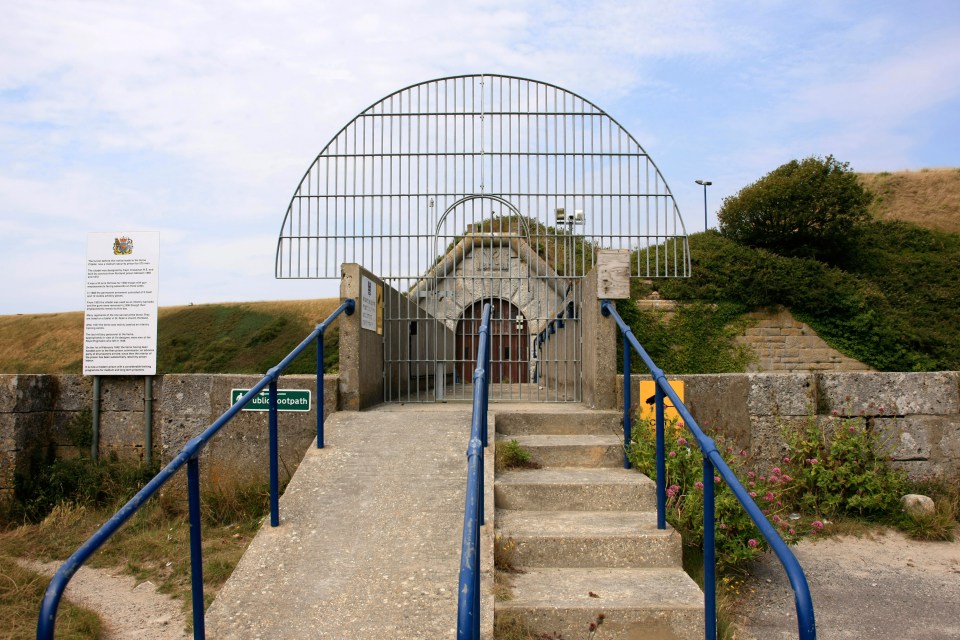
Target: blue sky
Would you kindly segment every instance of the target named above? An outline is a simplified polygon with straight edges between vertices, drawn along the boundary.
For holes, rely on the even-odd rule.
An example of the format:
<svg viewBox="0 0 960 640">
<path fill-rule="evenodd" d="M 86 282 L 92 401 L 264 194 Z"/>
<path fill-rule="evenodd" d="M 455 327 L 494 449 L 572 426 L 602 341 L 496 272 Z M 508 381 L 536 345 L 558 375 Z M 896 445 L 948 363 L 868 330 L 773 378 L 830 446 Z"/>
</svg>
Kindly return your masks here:
<svg viewBox="0 0 960 640">
<path fill-rule="evenodd" d="M 145 2 L 13 0 L 5 4 L 0 31 L 0 269 L 4 274 L 0 314 L 83 310 L 86 233 L 91 231 L 154 230 L 161 231 L 161 305 L 335 296 L 336 282 L 273 279 L 275 243 L 289 199 L 305 170 L 330 138 L 357 113 L 393 90 L 435 77 L 482 72 L 523 76 L 556 84 L 595 102 L 634 135 L 655 160 L 674 193 L 690 232 L 703 230 L 703 192 L 694 179 L 713 180 L 708 196 L 710 226 L 721 200 L 791 158 L 832 154 L 862 172 L 960 165 L 960 4 L 949 0 L 894 2 L 760 0 L 755 2 L 551 1 L 498 0 L 354 2 Z"/>
</svg>

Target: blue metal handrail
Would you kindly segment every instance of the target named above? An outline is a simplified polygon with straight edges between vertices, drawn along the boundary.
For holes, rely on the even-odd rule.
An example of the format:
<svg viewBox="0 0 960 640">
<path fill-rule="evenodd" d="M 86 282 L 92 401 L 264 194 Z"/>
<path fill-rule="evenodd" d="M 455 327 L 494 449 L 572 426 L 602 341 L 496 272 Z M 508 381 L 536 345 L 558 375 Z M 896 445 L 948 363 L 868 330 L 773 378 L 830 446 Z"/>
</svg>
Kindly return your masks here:
<svg viewBox="0 0 960 640">
<path fill-rule="evenodd" d="M 188 497 L 188 508 L 190 527 L 193 622 L 194 638 L 199 640 L 205 638 L 201 542 L 199 456 L 202 450 L 215 434 L 265 388 L 269 387 L 270 489 L 270 522 L 272 527 L 279 526 L 279 485 L 277 411 L 277 379 L 293 360 L 315 340 L 317 345 L 317 419 L 318 447 L 323 447 L 323 335 L 334 319 L 344 312 L 351 316 L 355 308 L 355 300 L 347 299 L 339 307 L 287 356 L 202 433 L 192 439 L 168 464 L 61 565 L 49 583 L 41 603 L 36 636 L 38 640 L 53 640 L 57 612 L 63 593 L 72 577 L 88 558 L 95 552 L 150 498 L 183 466 L 187 465 Z"/>
<path fill-rule="evenodd" d="M 480 640 L 480 528 L 484 523 L 484 471 L 483 450 L 487 445 L 487 418 L 489 399 L 489 324 L 491 309 L 490 303 L 483 305 L 473 391 L 473 407 L 471 425 L 471 434 L 467 452 L 468 462 L 468 472 L 458 594 L 457 638 L 463 640 Z"/>
<path fill-rule="evenodd" d="M 797 559 L 723 459 L 712 439 L 706 436 L 679 397 L 669 384 L 662 369 L 658 368 L 625 323 L 609 300 L 602 300 L 601 311 L 605 317 L 613 317 L 623 335 L 624 388 L 624 447 L 630 446 L 630 348 L 636 351 L 650 372 L 656 384 L 656 463 L 657 525 L 660 530 L 665 528 L 665 506 L 666 502 L 664 436 L 664 396 L 669 397 L 699 446 L 703 459 L 704 509 L 704 589 L 706 625 L 704 638 L 712 640 L 716 639 L 716 589 L 714 477 L 718 473 L 723 478 L 779 559 L 785 570 L 794 592 L 800 640 L 816 640 L 816 629 L 812 600 L 804 573 Z M 629 469 L 629 463 L 625 458 L 625 467 Z"/>
</svg>

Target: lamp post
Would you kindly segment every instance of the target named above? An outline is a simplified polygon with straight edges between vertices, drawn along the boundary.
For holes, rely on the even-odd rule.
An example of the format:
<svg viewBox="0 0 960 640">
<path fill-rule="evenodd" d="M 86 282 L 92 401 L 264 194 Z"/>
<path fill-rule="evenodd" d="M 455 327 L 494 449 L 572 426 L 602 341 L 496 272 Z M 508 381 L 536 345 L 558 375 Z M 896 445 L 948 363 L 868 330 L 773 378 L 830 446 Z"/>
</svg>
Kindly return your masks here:
<svg viewBox="0 0 960 640">
<path fill-rule="evenodd" d="M 707 187 L 713 184 L 711 181 L 699 180 L 695 180 L 696 184 L 703 186 L 704 194 L 704 228 L 705 232 L 708 228 L 707 217 Z"/>
</svg>

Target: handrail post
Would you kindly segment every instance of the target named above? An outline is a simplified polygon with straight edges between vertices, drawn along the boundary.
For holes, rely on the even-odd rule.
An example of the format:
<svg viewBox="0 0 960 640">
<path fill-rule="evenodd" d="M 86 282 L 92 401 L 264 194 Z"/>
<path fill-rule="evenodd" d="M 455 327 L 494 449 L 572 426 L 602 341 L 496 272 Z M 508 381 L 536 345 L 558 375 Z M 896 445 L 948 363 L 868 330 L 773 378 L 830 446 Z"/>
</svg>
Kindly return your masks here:
<svg viewBox="0 0 960 640">
<path fill-rule="evenodd" d="M 324 448 L 324 416 L 325 408 L 324 385 L 324 346 L 323 341 L 324 333 L 322 329 L 318 334 L 316 339 L 317 343 L 316 383 L 317 395 L 317 443 L 316 447 L 320 449 Z"/>
<path fill-rule="evenodd" d="M 657 528 L 663 531 L 666 527 L 665 515 L 666 511 L 666 474 L 665 451 L 665 428 L 664 393 L 659 384 L 655 382 L 655 407 L 656 449 L 656 482 L 657 504 Z"/>
<path fill-rule="evenodd" d="M 705 616 L 705 640 L 716 640 L 716 579 L 715 575 L 716 565 L 715 540 L 715 476 L 714 466 L 706 451 L 703 456 L 704 526 L 703 552 L 704 558 L 704 594 Z"/>
<path fill-rule="evenodd" d="M 198 453 L 188 460 L 187 464 L 189 527 L 191 558 L 192 606 L 194 636 L 195 640 L 203 640 L 205 636 L 202 548 L 200 498 L 199 466 Z"/>
<path fill-rule="evenodd" d="M 101 380 L 101 376 L 93 375 L 92 426 L 92 435 L 90 455 L 93 462 L 98 461 L 99 451 L 100 429 Z"/>
<path fill-rule="evenodd" d="M 631 464 L 629 459 L 628 452 L 632 439 L 631 426 L 631 373 L 630 346 L 625 334 L 623 340 L 623 422 L 624 448 L 623 464 L 624 469 L 631 469 Z"/>
<path fill-rule="evenodd" d="M 279 526 L 279 509 L 278 504 L 279 500 L 278 439 L 278 405 L 277 382 L 275 376 L 271 381 L 269 387 L 269 435 L 270 479 L 270 520 L 272 528 Z"/>
</svg>

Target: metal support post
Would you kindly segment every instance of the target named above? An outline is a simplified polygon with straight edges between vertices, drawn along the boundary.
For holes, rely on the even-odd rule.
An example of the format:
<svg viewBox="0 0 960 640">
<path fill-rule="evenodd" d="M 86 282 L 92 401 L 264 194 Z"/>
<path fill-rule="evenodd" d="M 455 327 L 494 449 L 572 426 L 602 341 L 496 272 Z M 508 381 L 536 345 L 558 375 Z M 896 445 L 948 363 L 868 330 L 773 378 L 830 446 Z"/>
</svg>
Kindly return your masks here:
<svg viewBox="0 0 960 640">
<path fill-rule="evenodd" d="M 188 493 L 188 504 L 190 527 L 191 570 L 192 584 L 192 599 L 194 638 L 198 640 L 205 638 L 204 612 L 203 577 L 200 496 L 199 465 L 198 457 L 194 456 L 187 461 Z"/>
<path fill-rule="evenodd" d="M 631 469 L 631 464 L 627 453 L 632 440 L 631 425 L 631 365 L 631 346 L 624 334 L 623 341 L 623 397 L 624 401 L 623 424 L 624 448 L 623 463 L 624 469 Z"/>
<path fill-rule="evenodd" d="M 664 422 L 664 393 L 658 382 L 655 387 L 656 419 L 656 464 L 657 468 L 656 479 L 657 503 L 657 527 L 662 530 L 666 528 L 665 518 L 666 498 L 666 476 Z"/>
<path fill-rule="evenodd" d="M 277 383 L 275 378 L 269 385 L 269 431 L 270 481 L 270 521 L 272 527 L 277 527 L 279 523 L 279 511 L 278 504 L 279 500 L 278 439 L 278 404 Z"/>
<path fill-rule="evenodd" d="M 704 511 L 704 537 L 703 541 L 704 567 L 705 640 L 716 640 L 716 584 L 715 571 L 716 567 L 715 546 L 715 474 L 714 466 L 707 453 L 703 459 Z"/>
</svg>

